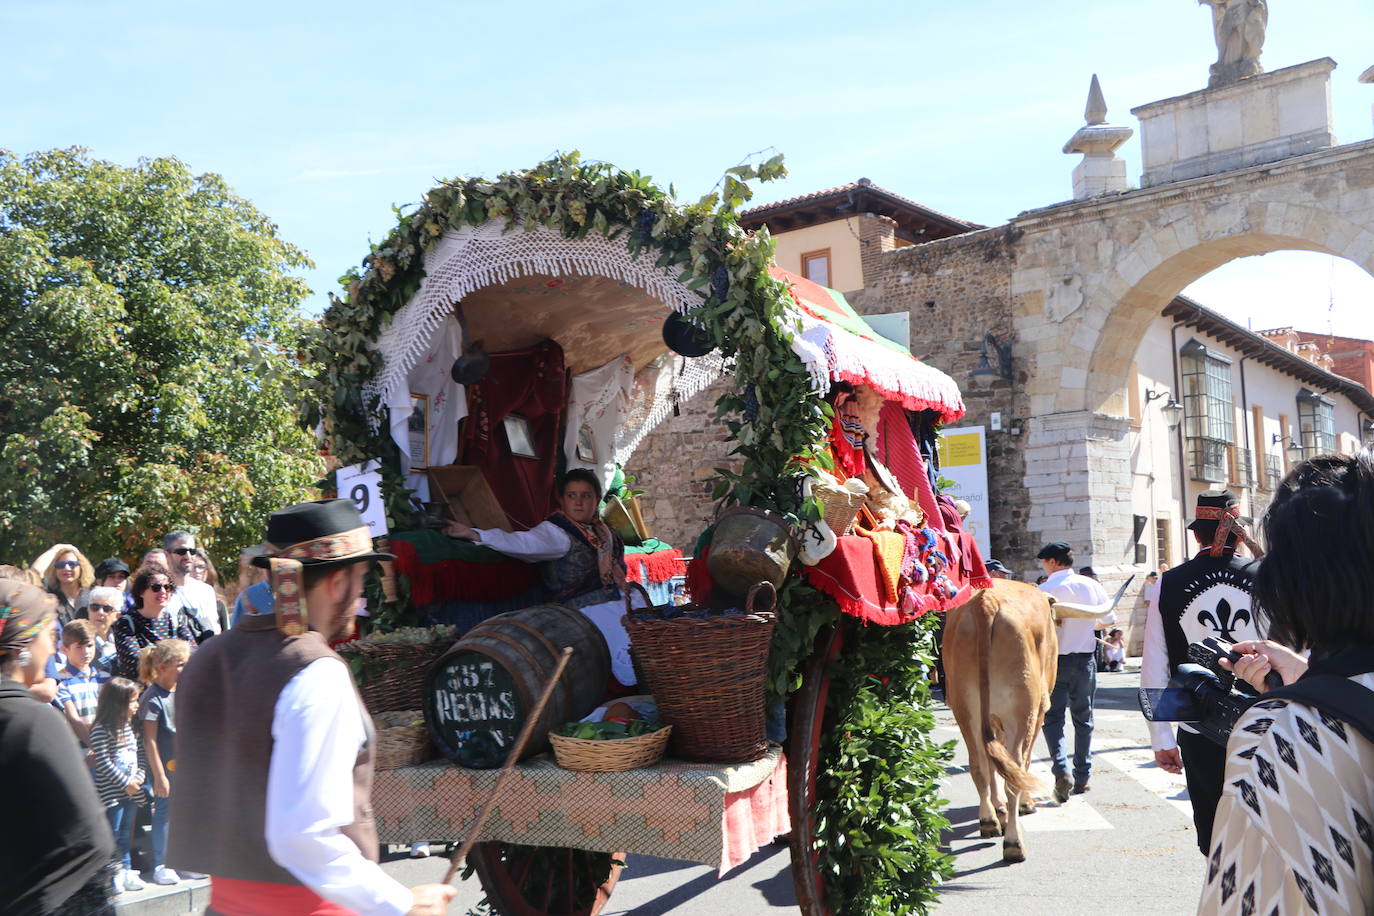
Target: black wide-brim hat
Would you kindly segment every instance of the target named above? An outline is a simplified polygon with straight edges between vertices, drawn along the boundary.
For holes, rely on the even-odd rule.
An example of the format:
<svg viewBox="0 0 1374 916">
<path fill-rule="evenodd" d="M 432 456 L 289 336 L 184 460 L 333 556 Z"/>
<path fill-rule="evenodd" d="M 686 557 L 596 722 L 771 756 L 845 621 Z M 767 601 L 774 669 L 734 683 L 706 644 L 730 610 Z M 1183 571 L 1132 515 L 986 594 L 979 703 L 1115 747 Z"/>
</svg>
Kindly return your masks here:
<svg viewBox="0 0 1374 916">
<path fill-rule="evenodd" d="M 374 551 L 370 530 L 363 521 L 354 503 L 346 499 L 332 499 L 299 504 L 273 513 L 269 519 L 266 540 L 272 550 L 269 555 L 253 558 L 253 565 L 268 569 L 271 559 L 295 559 L 306 569 L 325 569 L 370 560 L 393 560 L 395 555 Z"/>
<path fill-rule="evenodd" d="M 1238 501 L 1233 493 L 1227 489 L 1202 491 L 1197 498 L 1196 509 L 1208 508 L 1219 509 L 1225 509 L 1238 505 Z M 1217 519 L 1196 518 L 1187 526 L 1187 530 L 1198 530 L 1213 531 L 1218 523 Z M 1237 517 L 1238 522 L 1244 525 L 1251 525 L 1253 521 L 1250 517 Z"/>
</svg>

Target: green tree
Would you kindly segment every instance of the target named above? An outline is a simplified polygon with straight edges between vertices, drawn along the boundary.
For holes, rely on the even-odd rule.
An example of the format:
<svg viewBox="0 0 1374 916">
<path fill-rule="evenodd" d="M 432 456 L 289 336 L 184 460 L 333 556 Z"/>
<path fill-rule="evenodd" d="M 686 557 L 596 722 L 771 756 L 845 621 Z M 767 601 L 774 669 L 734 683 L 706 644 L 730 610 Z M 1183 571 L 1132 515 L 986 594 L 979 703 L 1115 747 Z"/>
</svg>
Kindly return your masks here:
<svg viewBox="0 0 1374 916">
<path fill-rule="evenodd" d="M 188 527 L 203 538 L 222 567 L 242 547 L 260 541 L 268 512 L 306 496 L 323 469 L 298 407 L 311 366 L 305 363 L 300 303 L 310 290 L 294 273 L 311 264 L 303 252 L 279 238 L 274 224 L 213 174 L 195 175 L 176 158 L 143 159 L 133 168 L 93 159 L 80 148 L 18 156 L 0 149 L 0 314 L 5 338 L 0 348 L 0 559 L 26 563 L 53 541 L 75 542 L 94 559 L 117 553 L 132 560 L 166 529 Z"/>
</svg>

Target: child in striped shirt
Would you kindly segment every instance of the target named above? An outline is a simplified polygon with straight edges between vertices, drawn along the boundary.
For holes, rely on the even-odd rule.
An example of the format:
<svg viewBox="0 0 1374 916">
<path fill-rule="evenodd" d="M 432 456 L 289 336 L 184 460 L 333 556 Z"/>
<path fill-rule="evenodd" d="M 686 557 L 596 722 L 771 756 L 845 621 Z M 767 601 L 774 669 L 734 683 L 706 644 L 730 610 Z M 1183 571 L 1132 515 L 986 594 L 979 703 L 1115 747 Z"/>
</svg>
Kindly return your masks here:
<svg viewBox="0 0 1374 916">
<path fill-rule="evenodd" d="M 94 723 L 90 730 L 89 739 L 94 759 L 93 770 L 99 794 L 116 840 L 116 861 L 119 871 L 114 880 L 114 892 L 143 890 L 146 886 L 138 872 L 131 869 L 130 848 L 137 810 L 143 791 L 145 773 L 139 762 L 138 744 L 131 724 L 138 707 L 138 688 L 131 680 L 115 677 L 102 684 Z"/>
<path fill-rule="evenodd" d="M 93 659 L 95 652 L 95 637 L 88 620 L 76 619 L 69 622 L 62 632 L 62 646 L 67 662 L 56 671 L 57 691 L 54 704 L 60 708 L 79 741 L 85 746 L 89 746 L 89 728 L 95 717 L 101 685 L 109 679 L 109 675 L 93 667 Z"/>
</svg>

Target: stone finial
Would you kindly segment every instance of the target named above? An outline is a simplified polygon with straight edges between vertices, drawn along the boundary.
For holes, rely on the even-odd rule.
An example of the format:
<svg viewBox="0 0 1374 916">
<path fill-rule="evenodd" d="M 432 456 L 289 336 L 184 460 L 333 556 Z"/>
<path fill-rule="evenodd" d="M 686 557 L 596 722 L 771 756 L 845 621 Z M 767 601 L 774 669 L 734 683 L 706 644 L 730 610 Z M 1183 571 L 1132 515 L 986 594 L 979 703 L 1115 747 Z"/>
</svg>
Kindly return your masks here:
<svg viewBox="0 0 1374 916">
<path fill-rule="evenodd" d="M 1104 124 L 1106 121 L 1107 109 L 1105 101 L 1097 74 L 1092 75 L 1085 113 L 1086 124 L 1090 126 Z"/>
<path fill-rule="evenodd" d="M 1117 193 L 1128 190 L 1125 161 L 1115 155 L 1117 149 L 1133 135 L 1132 128 L 1106 125 L 1107 106 L 1098 78 L 1095 73 L 1091 80 L 1085 111 L 1085 123 L 1062 148 L 1065 154 L 1083 153 L 1084 158 L 1073 172 L 1074 199 L 1081 200 L 1109 193 Z"/>
</svg>

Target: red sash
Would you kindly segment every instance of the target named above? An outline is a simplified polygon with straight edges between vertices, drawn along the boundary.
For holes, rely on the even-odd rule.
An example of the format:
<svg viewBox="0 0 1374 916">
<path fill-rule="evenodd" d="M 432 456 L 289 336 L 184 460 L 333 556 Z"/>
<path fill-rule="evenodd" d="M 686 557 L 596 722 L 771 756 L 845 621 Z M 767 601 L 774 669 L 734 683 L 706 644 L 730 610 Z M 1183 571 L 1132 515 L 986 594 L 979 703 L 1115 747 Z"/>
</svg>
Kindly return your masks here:
<svg viewBox="0 0 1374 916">
<path fill-rule="evenodd" d="M 216 914 L 220 916 L 357 916 L 355 911 L 325 900 L 306 887 L 285 885 L 274 883 L 243 881 L 211 877 L 211 898 L 207 915 Z"/>
</svg>

